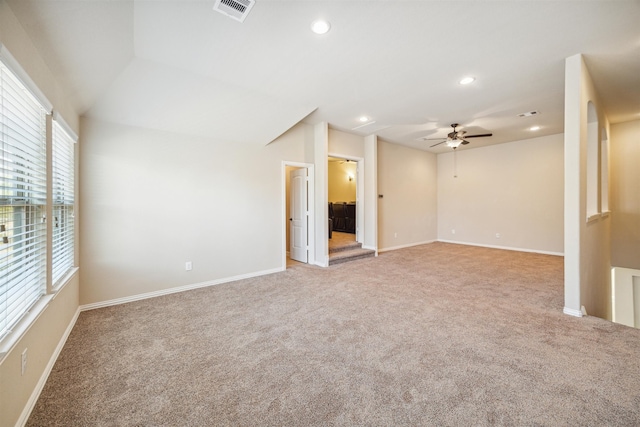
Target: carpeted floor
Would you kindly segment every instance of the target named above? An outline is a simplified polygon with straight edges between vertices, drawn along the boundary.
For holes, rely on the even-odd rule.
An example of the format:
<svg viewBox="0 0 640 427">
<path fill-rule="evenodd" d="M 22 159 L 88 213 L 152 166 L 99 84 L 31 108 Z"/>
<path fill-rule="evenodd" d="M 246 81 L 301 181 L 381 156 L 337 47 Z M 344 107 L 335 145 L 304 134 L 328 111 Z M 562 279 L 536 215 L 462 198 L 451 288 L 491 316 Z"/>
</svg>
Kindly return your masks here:
<svg viewBox="0 0 640 427">
<path fill-rule="evenodd" d="M 592 317 L 578 318 L 563 315 L 563 259 L 559 257 L 439 243 L 388 252 L 380 256 L 322 269 L 304 264 L 281 273 L 82 313 L 52 372 L 27 425 L 34 426 L 266 426 L 355 425 L 386 426 L 537 425 L 640 426 L 640 331 Z"/>
</svg>

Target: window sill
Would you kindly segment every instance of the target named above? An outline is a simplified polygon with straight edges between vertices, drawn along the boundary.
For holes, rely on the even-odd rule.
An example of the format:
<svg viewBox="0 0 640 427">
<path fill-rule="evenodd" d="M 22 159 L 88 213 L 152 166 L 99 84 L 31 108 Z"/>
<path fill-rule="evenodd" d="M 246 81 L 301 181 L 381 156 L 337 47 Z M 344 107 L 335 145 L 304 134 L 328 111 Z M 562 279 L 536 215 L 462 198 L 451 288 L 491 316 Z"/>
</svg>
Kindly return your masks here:
<svg viewBox="0 0 640 427">
<path fill-rule="evenodd" d="M 52 289 L 54 295 L 66 285 L 75 275 L 78 272 L 79 268 L 77 267 L 73 267 L 54 285 Z"/>
<path fill-rule="evenodd" d="M 594 214 L 593 214 L 587 217 L 587 221 L 586 219 L 587 224 L 593 222 L 594 222 L 601 218 L 602 214 L 598 213 Z"/>
<path fill-rule="evenodd" d="M 31 327 L 39 318 L 48 306 L 55 298 L 60 291 L 68 284 L 80 268 L 76 267 L 69 271 L 54 289 L 52 293 L 43 295 L 29 310 L 14 327 L 0 342 L 0 364 L 2 364 L 7 354 L 12 351 L 17 344 L 25 335 L 29 331 Z"/>
</svg>

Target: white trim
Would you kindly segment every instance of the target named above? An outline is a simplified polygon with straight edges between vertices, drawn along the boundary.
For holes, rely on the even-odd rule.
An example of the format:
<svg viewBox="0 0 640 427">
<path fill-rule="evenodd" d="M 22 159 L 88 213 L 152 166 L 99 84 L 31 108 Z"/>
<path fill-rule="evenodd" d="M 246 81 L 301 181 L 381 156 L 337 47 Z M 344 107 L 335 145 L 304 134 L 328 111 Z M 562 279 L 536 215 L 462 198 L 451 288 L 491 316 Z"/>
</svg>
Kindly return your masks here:
<svg viewBox="0 0 640 427">
<path fill-rule="evenodd" d="M 612 267 L 611 270 L 612 321 L 618 323 L 635 328 L 635 311 L 633 277 L 640 277 L 640 269 L 634 269 L 619 267 Z"/>
<path fill-rule="evenodd" d="M 47 98 L 18 62 L 4 45 L 0 42 L 0 61 L 4 63 L 30 92 L 41 105 L 46 110 L 47 114 L 51 114 L 53 106 L 51 102 Z"/>
<path fill-rule="evenodd" d="M 566 307 L 565 308 L 564 306 L 563 311 L 564 314 L 576 317 L 583 317 L 583 314 L 581 310 L 577 310 Z"/>
<path fill-rule="evenodd" d="M 483 247 L 497 249 L 508 250 L 521 252 L 534 253 L 556 256 L 564 256 L 564 253 L 532 249 L 520 248 L 503 246 L 474 243 L 455 241 L 449 240 L 437 239 L 438 242 L 447 243 L 466 245 L 473 246 Z"/>
<path fill-rule="evenodd" d="M 14 326 L 0 341 L 0 364 L 4 362 L 5 356 L 11 352 L 19 341 L 24 337 L 46 309 L 51 301 L 52 301 L 55 294 L 44 294 L 35 303 Z"/>
<path fill-rule="evenodd" d="M 182 292 L 241 280 L 280 272 L 286 269 L 282 267 L 250 273 L 209 281 L 197 283 L 189 285 L 180 286 L 152 292 L 140 294 L 104 301 L 89 304 L 81 305 L 79 310 L 85 311 L 132 302 Z"/>
<path fill-rule="evenodd" d="M 341 154 L 334 152 L 328 152 L 327 157 L 341 158 L 341 159 L 353 161 L 357 163 L 358 162 L 364 160 L 364 158 L 362 157 L 353 156 L 342 154 Z"/>
<path fill-rule="evenodd" d="M 365 217 L 364 212 L 365 196 L 364 185 L 365 183 L 364 174 L 366 167 L 364 157 L 360 157 L 341 154 L 334 152 L 328 152 L 327 157 L 338 158 L 351 161 L 356 163 L 356 242 L 360 243 L 364 243 Z M 328 176 L 327 174 L 327 192 L 328 190 Z"/>
<path fill-rule="evenodd" d="M 364 160 L 366 168 L 363 172 L 364 185 L 363 189 L 364 225 L 363 245 L 375 247 L 377 257 L 378 241 L 378 228 L 379 224 L 378 219 L 378 186 L 377 164 L 378 142 L 376 133 L 365 137 L 364 136 L 363 147 Z"/>
<path fill-rule="evenodd" d="M 62 277 L 58 282 L 53 284 L 52 288 L 57 296 L 57 292 L 62 288 L 64 284 L 68 283 L 77 273 L 79 271 L 79 267 L 74 266 L 64 275 Z"/>
<path fill-rule="evenodd" d="M 373 256 L 377 257 L 378 255 L 378 250 L 377 248 L 372 246 L 366 245 L 363 244 L 362 247 L 364 249 L 375 251 L 375 255 Z"/>
<path fill-rule="evenodd" d="M 38 300 L 27 312 L 7 335 L 0 340 L 0 364 L 2 364 L 6 355 L 9 354 L 37 321 L 44 312 L 48 306 L 72 279 L 79 269 L 76 266 L 69 274 L 65 276 L 65 280 L 60 282 L 60 285 L 54 289 L 52 293 L 46 294 L 42 296 Z"/>
<path fill-rule="evenodd" d="M 315 261 L 313 264 L 314 265 L 325 268 L 329 266 L 328 260 L 328 256 L 326 260 L 323 264 L 319 259 L 318 261 L 317 257 Z"/>
<path fill-rule="evenodd" d="M 601 213 L 595 213 L 597 214 L 593 214 L 587 217 L 586 222 L 589 223 L 593 222 L 601 218 Z"/>
<path fill-rule="evenodd" d="M 438 240 L 428 240 L 430 241 L 425 241 L 421 242 L 413 243 L 402 245 L 392 247 L 384 248 L 379 249 L 378 252 L 382 253 L 385 252 L 397 250 L 411 247 L 423 245 L 433 243 L 437 241 Z"/>
<path fill-rule="evenodd" d="M 79 142 L 78 141 L 78 136 L 77 134 L 69 125 L 59 113 L 58 111 L 53 111 L 53 119 L 69 136 L 73 141 L 75 143 Z"/>
<path fill-rule="evenodd" d="M 25 426 L 30 415 L 38 399 L 59 356 L 70 334 L 76 323 L 80 313 L 80 308 L 78 308 L 62 336 L 59 342 L 51 356 L 41 376 L 25 406 L 15 426 Z"/>
<path fill-rule="evenodd" d="M 307 168 L 307 178 L 308 186 L 307 191 L 308 209 L 308 223 L 307 228 L 308 238 L 307 245 L 308 247 L 307 264 L 316 264 L 315 243 L 315 217 L 314 213 L 315 181 L 314 175 L 315 173 L 314 164 L 297 162 L 281 161 L 281 168 L 282 179 L 281 186 L 281 218 L 284 218 L 285 225 L 282 230 L 282 248 L 283 252 L 282 265 L 282 269 L 286 270 L 287 260 L 289 254 L 286 250 L 287 241 L 286 236 L 289 223 L 287 216 L 286 207 L 287 198 L 286 187 L 287 176 L 286 171 L 287 166 L 302 168 Z"/>
</svg>

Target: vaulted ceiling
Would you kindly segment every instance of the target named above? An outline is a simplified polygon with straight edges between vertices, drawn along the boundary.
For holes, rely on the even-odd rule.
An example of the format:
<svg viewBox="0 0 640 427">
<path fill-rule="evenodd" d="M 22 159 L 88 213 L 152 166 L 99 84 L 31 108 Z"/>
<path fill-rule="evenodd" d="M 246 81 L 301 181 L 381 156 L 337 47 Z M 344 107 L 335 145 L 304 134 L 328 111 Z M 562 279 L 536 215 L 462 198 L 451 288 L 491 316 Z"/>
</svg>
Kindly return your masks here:
<svg viewBox="0 0 640 427">
<path fill-rule="evenodd" d="M 476 139 L 466 147 L 475 147 L 563 132 L 565 58 L 581 52 L 595 81 L 611 122 L 640 119 L 640 1 L 344 1 L 257 0 L 243 24 L 213 10 L 214 1 L 170 0 L 69 1 L 59 0 L 6 0 L 81 115 L 130 125 L 210 137 L 224 141 L 266 144 L 300 121 L 311 123 L 325 121 L 336 128 L 364 135 L 376 133 L 385 140 L 435 152 L 446 151 L 446 146 L 431 148 L 429 138 L 445 136 L 451 123 L 459 123 L 470 133 L 493 132 L 493 137 Z M 331 30 L 323 36 L 310 32 L 310 23 L 321 17 L 331 22 Z M 477 79 L 470 85 L 459 85 L 459 80 L 466 75 Z M 537 110 L 536 116 L 521 118 L 517 114 Z M 541 127 L 536 133 L 529 130 L 533 124 Z M 362 115 L 370 120 L 364 124 L 358 120 Z"/>
</svg>

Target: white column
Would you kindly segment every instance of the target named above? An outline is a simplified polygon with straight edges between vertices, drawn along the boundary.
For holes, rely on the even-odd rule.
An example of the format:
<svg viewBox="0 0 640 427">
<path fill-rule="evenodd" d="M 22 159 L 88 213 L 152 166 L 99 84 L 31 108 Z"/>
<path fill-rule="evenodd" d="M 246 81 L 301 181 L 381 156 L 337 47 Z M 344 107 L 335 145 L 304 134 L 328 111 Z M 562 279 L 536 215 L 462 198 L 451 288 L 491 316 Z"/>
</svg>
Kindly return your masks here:
<svg viewBox="0 0 640 427">
<path fill-rule="evenodd" d="M 365 181 L 364 185 L 365 199 L 364 208 L 365 222 L 364 239 L 363 248 L 375 250 L 377 255 L 378 246 L 377 241 L 378 224 L 377 217 L 378 198 L 377 191 L 377 135 L 368 135 L 364 141 L 365 171 Z"/>
<path fill-rule="evenodd" d="M 314 163 L 315 175 L 314 179 L 315 187 L 314 195 L 315 203 L 315 264 L 324 267 L 328 267 L 328 125 L 325 121 L 314 126 Z"/>
<path fill-rule="evenodd" d="M 580 266 L 581 226 L 585 219 L 581 214 L 581 131 L 581 85 L 582 59 L 581 55 L 575 55 L 566 59 L 565 64 L 565 104 L 564 181 L 564 294 L 565 298 L 564 313 L 575 316 L 581 317 L 580 292 Z"/>
</svg>

